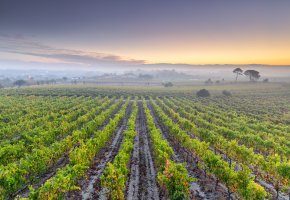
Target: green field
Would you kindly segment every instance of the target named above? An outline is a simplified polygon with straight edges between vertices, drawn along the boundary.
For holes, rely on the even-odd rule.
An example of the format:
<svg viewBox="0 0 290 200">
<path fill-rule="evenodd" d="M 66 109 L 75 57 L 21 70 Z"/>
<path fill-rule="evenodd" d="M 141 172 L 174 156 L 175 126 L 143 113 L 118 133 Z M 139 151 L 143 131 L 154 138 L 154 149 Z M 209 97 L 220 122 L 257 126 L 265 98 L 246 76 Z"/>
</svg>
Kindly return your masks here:
<svg viewBox="0 0 290 200">
<path fill-rule="evenodd" d="M 241 84 L 213 85 L 209 86 L 175 85 L 169 88 L 158 86 L 111 86 L 97 87 L 93 85 L 82 85 L 36 86 L 8 89 L 0 89 L 0 199 L 26 198 L 31 199 L 290 199 L 290 85 L 278 83 L 245 83 Z M 195 92 L 204 88 L 210 92 L 210 97 L 197 97 Z M 227 90 L 231 95 L 227 96 L 222 93 Z"/>
</svg>

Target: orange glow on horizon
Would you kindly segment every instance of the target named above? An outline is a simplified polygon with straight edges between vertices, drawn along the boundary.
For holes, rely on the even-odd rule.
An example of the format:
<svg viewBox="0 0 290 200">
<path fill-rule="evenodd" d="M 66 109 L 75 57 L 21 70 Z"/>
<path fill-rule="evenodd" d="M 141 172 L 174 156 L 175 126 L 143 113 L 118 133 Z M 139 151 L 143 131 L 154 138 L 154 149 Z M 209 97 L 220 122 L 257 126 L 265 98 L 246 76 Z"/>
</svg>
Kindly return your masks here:
<svg viewBox="0 0 290 200">
<path fill-rule="evenodd" d="M 246 41 L 240 40 L 236 40 L 235 42 L 224 39 L 220 41 L 198 41 L 180 42 L 180 41 L 164 43 L 157 43 L 150 45 L 135 48 L 133 52 L 131 48 L 121 48 L 115 53 L 136 59 L 146 60 L 146 63 L 167 63 L 190 64 L 255 64 L 278 65 L 290 65 L 290 38 L 286 40 L 282 38 L 279 40 L 270 40 L 265 38 L 261 38 L 258 40 L 250 40 Z"/>
<path fill-rule="evenodd" d="M 160 63 L 204 65 L 209 64 L 254 64 L 277 65 L 290 65 L 290 37 L 285 35 L 273 36 L 255 34 L 257 35 L 244 34 L 243 37 L 234 35 L 230 37 L 221 36 L 213 38 L 208 36 L 198 37 L 197 35 L 194 39 L 185 37 L 183 38 L 175 39 L 170 37 L 158 38 L 152 38 L 148 40 L 140 40 L 117 45 L 106 45 L 86 44 L 84 45 L 72 43 L 67 43 L 64 45 L 70 49 L 79 49 L 86 52 L 101 52 L 119 56 L 125 60 L 135 59 L 136 60 L 143 60 L 148 64 Z"/>
</svg>

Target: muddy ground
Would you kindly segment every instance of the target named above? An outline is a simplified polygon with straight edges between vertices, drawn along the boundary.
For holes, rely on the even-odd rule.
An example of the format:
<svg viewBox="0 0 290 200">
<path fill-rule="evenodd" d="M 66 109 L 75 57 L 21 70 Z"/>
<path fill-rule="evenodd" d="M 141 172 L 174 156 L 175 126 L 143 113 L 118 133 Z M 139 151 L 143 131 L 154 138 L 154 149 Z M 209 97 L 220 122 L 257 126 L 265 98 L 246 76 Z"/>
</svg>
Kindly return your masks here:
<svg viewBox="0 0 290 200">
<path fill-rule="evenodd" d="M 178 163 L 186 163 L 186 167 L 188 171 L 190 176 L 196 179 L 196 181 L 192 182 L 190 189 L 191 194 L 190 198 L 193 199 L 227 199 L 227 195 L 226 188 L 220 184 L 216 185 L 215 180 L 209 177 L 205 176 L 204 172 L 199 169 L 191 153 L 185 149 L 181 147 L 180 143 L 173 138 L 170 134 L 166 126 L 165 126 L 157 115 L 156 112 L 150 102 L 148 100 L 148 107 L 151 111 L 151 113 L 154 119 L 156 126 L 160 129 L 163 136 L 169 143 L 172 147 L 174 151 L 175 155 L 173 159 Z"/>
<path fill-rule="evenodd" d="M 134 149 L 130 167 L 131 169 L 127 192 L 126 193 L 126 199 L 140 199 L 144 200 L 151 199 L 159 199 L 159 192 L 158 187 L 156 181 L 156 170 L 154 164 L 153 157 L 148 134 L 146 120 L 142 103 L 140 100 L 138 103 L 138 113 L 136 125 L 136 129 L 137 135 L 135 139 L 134 145 Z"/>
<path fill-rule="evenodd" d="M 112 162 L 117 154 L 119 150 L 122 141 L 123 135 L 124 130 L 125 130 L 127 125 L 128 119 L 132 111 L 132 103 L 130 103 L 126 110 L 126 114 L 123 120 L 119 124 L 117 130 L 113 133 L 113 137 L 108 143 L 105 148 L 102 149 L 96 156 L 91 166 L 86 174 L 86 178 L 79 180 L 77 184 L 82 190 L 77 190 L 71 191 L 66 194 L 66 199 L 98 199 L 100 195 L 101 189 L 100 182 L 100 178 L 103 173 L 108 162 Z"/>
</svg>

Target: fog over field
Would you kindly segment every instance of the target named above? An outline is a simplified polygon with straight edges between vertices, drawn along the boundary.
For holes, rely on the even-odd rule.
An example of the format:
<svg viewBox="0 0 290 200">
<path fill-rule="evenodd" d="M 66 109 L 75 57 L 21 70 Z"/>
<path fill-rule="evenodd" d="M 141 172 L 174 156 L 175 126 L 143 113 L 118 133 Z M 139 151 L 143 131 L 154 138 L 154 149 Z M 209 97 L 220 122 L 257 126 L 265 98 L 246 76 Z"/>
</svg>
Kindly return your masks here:
<svg viewBox="0 0 290 200">
<path fill-rule="evenodd" d="M 184 200 L 290 200 L 290 0 L 130 0 L 0 0 L 0 200 Z"/>
<path fill-rule="evenodd" d="M 181 73 L 189 76 L 184 78 L 185 81 L 197 81 L 202 82 L 209 78 L 219 80 L 224 79 L 228 81 L 235 81 L 235 76 L 232 71 L 238 67 L 245 71 L 251 69 L 259 71 L 261 76 L 261 80 L 267 78 L 274 82 L 290 82 L 290 66 L 280 66 L 258 65 L 253 64 L 245 65 L 196 65 L 174 64 L 145 64 L 126 66 L 109 66 L 105 64 L 101 67 L 84 67 L 58 66 L 60 67 L 52 66 L 44 66 L 40 64 L 30 63 L 22 64 L 24 63 L 19 63 L 19 68 L 17 64 L 11 65 L 5 62 L 1 64 L 0 71 L 0 78 L 15 78 L 23 76 L 27 78 L 27 76 L 34 77 L 44 76 L 42 78 L 63 77 L 77 77 L 82 76 L 89 77 L 100 76 L 106 74 L 126 75 L 132 73 L 137 75 L 142 74 L 151 74 L 153 75 L 160 74 L 159 78 L 162 79 L 163 74 L 167 72 Z M 248 81 L 247 76 L 240 76 L 238 81 Z M 172 77 L 173 81 L 177 77 Z"/>
</svg>

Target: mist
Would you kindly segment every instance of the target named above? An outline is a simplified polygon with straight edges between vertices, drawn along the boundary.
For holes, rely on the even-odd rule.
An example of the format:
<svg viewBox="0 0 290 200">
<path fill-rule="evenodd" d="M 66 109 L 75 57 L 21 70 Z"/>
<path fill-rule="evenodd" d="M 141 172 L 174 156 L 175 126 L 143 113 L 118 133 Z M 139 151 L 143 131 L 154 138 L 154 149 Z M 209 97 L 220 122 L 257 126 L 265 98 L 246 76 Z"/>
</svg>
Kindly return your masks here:
<svg viewBox="0 0 290 200">
<path fill-rule="evenodd" d="M 39 65 L 35 63 L 27 63 L 27 65 L 14 65 L 8 68 L 9 64 L 1 65 L 0 74 L 0 84 L 6 87 L 13 87 L 13 83 L 18 80 L 23 80 L 27 81 L 28 85 L 51 84 L 88 84 L 121 85 L 143 84 L 160 85 L 167 82 L 190 84 L 205 84 L 208 79 L 214 83 L 230 84 L 234 83 L 236 77 L 232 70 L 238 67 L 245 71 L 250 69 L 258 71 L 261 77 L 257 82 L 262 82 L 265 80 L 272 82 L 290 82 L 290 67 L 282 66 L 256 65 L 196 65 L 174 64 L 144 64 L 125 66 L 103 65 L 103 67 L 82 67 L 76 66 L 72 67 L 59 65 L 50 66 L 49 64 L 45 64 Z M 238 80 L 241 83 L 246 83 L 250 81 L 247 76 L 241 75 Z"/>
</svg>

